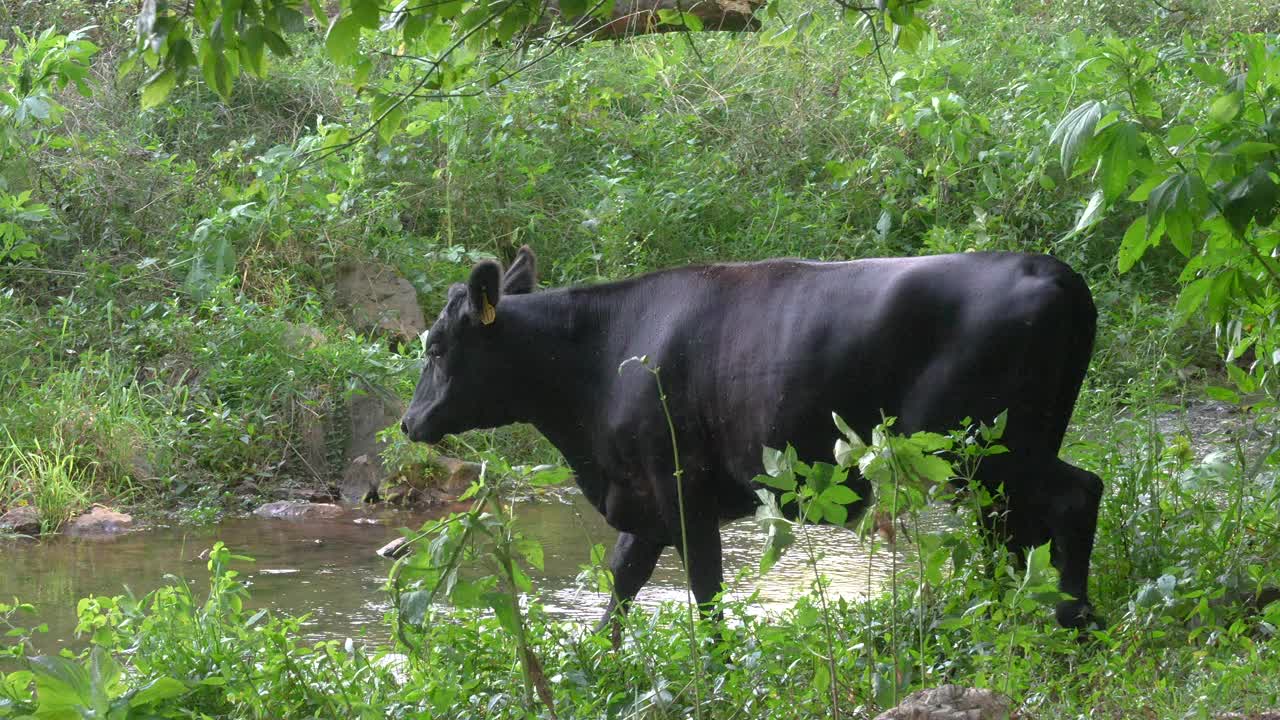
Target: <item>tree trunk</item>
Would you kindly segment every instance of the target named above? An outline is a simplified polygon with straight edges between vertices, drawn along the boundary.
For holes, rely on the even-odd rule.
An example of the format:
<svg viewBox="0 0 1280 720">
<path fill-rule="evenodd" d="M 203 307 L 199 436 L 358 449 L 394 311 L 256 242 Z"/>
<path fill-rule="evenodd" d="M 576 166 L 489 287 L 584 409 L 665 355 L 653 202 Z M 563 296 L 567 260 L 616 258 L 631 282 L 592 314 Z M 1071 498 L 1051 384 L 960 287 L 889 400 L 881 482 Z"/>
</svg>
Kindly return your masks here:
<svg viewBox="0 0 1280 720">
<path fill-rule="evenodd" d="M 576 35 L 589 35 L 594 39 L 615 39 L 654 33 L 674 32 L 686 30 L 682 25 L 660 24 L 659 11 L 681 11 L 697 17 L 701 21 L 703 31 L 722 31 L 741 32 L 759 30 L 760 22 L 753 14 L 765 4 L 765 0 L 616 0 L 612 14 L 608 18 L 592 17 L 577 18 L 573 25 Z M 558 0 L 548 0 L 546 19 L 562 20 Z M 545 34 L 551 27 L 546 20 L 530 30 L 533 35 Z"/>
</svg>

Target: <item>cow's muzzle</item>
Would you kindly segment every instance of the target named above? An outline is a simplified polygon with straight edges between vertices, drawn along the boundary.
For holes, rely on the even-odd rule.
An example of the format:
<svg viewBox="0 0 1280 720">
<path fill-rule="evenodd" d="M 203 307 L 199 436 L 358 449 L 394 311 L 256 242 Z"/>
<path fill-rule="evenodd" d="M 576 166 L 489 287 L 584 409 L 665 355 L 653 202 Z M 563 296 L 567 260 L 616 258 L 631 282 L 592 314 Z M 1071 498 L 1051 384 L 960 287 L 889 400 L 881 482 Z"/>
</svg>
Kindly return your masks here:
<svg viewBox="0 0 1280 720">
<path fill-rule="evenodd" d="M 400 426 L 401 430 L 408 437 L 410 441 L 431 444 L 439 442 L 443 436 L 442 434 L 430 432 L 422 418 L 407 413 L 403 416 Z"/>
</svg>

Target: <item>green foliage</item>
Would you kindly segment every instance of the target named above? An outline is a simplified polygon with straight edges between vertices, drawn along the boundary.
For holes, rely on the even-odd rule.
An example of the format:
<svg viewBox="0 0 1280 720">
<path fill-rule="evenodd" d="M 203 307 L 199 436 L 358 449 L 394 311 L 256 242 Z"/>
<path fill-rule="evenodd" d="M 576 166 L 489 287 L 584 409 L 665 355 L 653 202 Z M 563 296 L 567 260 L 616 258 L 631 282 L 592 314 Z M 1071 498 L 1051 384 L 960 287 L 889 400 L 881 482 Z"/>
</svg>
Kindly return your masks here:
<svg viewBox="0 0 1280 720">
<path fill-rule="evenodd" d="M 721 602 L 729 622 L 698 627 L 701 638 L 712 632 L 717 642 L 698 654 L 688 646 L 682 607 L 636 608 L 625 618 L 624 643 L 614 651 L 606 638 L 549 617 L 533 591 L 518 590 L 541 564 L 538 550 L 518 534 L 502 494 L 516 490 L 518 473 L 495 458 L 473 495 L 482 509 L 428 523 L 412 536 L 417 552 L 397 565 L 387 626 L 393 644 L 375 650 L 342 640 L 303 641 L 302 619 L 277 618 L 255 606 L 235 566 L 246 561 L 219 544 L 210 551 L 208 592 L 179 579 L 143 598 L 99 597 L 79 603 L 80 633 L 91 645 L 78 656 L 26 661 L 0 677 L 0 718 L 28 715 L 49 701 L 80 711 L 101 703 L 146 706 L 140 716 L 276 717 L 344 714 L 353 717 L 523 718 L 554 705 L 557 717 L 717 717 L 743 711 L 778 718 L 832 718 L 832 688 L 839 689 L 839 715 L 873 716 L 909 691 L 951 681 L 1010 693 L 1021 712 L 1065 718 L 1090 711 L 1121 716 L 1127 707 L 1144 706 L 1158 717 L 1265 708 L 1277 690 L 1275 624 L 1280 621 L 1280 602 L 1251 606 L 1256 590 L 1276 587 L 1280 577 L 1266 561 L 1277 551 L 1274 447 L 1261 447 L 1236 460 L 1221 454 L 1196 461 L 1186 446 L 1145 436 L 1143 422 L 1122 422 L 1109 446 L 1080 445 L 1075 450 L 1103 470 L 1118 488 L 1103 501 L 1094 599 L 1114 623 L 1084 639 L 1056 626 L 1044 606 L 1057 598 L 1047 546 L 1029 553 L 1022 568 L 989 553 L 971 529 L 913 529 L 912 548 L 902 554 L 891 593 L 863 600 L 832 599 L 815 576 L 815 591 L 781 613 L 763 613 L 750 596 Z M 995 438 L 984 439 L 980 426 L 950 435 L 958 473 L 963 477 Z M 29 656 L 28 631 L 15 622 L 34 609 L 15 603 L 0 606 L 0 623 L 15 639 L 10 659 Z M 544 680 L 548 700 L 521 693 L 528 667 Z M 40 683 L 41 672 L 65 682 L 47 697 Z M 709 679 L 699 699 L 689 683 L 696 670 Z M 885 430 L 882 450 L 905 438 Z M 525 580 L 503 565 L 506 552 Z"/>
<path fill-rule="evenodd" d="M 10 505 L 35 507 L 39 515 L 42 532 L 55 532 L 70 518 L 89 506 L 85 462 L 70 450 L 62 436 L 56 433 L 42 445 L 38 439 L 29 447 L 20 446 L 10 434 L 7 438 L 7 445 L 0 448 L 0 495 L 7 498 Z"/>
<path fill-rule="evenodd" d="M 30 236 L 30 229 L 49 218 L 49 210 L 47 206 L 39 203 L 29 203 L 31 191 L 27 190 L 15 195 L 0 191 L 0 217 L 4 217 L 0 224 L 0 262 L 11 261 L 32 260 L 38 257 L 40 253 L 39 247 Z"/>
<path fill-rule="evenodd" d="M 57 142 L 50 134 L 60 124 L 65 108 L 55 97 L 58 92 L 73 84 L 83 97 L 91 94 L 86 80 L 90 60 L 99 49 L 85 37 L 90 28 L 84 28 L 63 36 L 50 27 L 37 35 L 28 35 L 16 29 L 13 45 L 0 37 L 0 167 L 8 168 L 16 159 L 28 157 L 46 145 Z M 40 256 L 41 248 L 37 240 L 50 214 L 47 204 L 31 202 L 32 190 L 15 188 L 10 184 L 28 182 L 25 178 L 10 177 L 7 171 L 0 175 L 0 263 L 34 260 Z"/>
<path fill-rule="evenodd" d="M 1280 205 L 1279 170 L 1280 116 L 1273 107 L 1280 96 L 1280 53 L 1263 35 L 1235 37 L 1225 42 L 1225 57 L 1210 55 L 1206 46 L 1187 37 L 1160 55 L 1132 39 L 1109 37 L 1093 42 L 1079 35 L 1074 40 L 1082 84 L 1101 98 L 1084 102 L 1062 118 L 1050 140 L 1060 145 L 1062 170 L 1069 175 L 1091 173 L 1102 185 L 1076 229 L 1095 224 L 1103 207 L 1123 213 L 1123 202 L 1145 205 L 1145 213 L 1132 220 L 1118 251 L 1118 268 L 1125 273 L 1164 238 L 1188 260 L 1178 279 L 1184 285 L 1177 304 L 1179 323 L 1204 307 L 1207 319 L 1225 329 L 1225 343 L 1234 358 L 1252 347 L 1273 366 L 1279 356 L 1272 320 L 1280 294 L 1280 271 L 1273 256 L 1280 239 L 1272 224 Z M 1171 107 L 1156 96 L 1156 83 L 1167 78 L 1178 86 L 1185 100 Z M 1259 377 L 1265 377 L 1265 366 L 1257 368 Z"/>
<path fill-rule="evenodd" d="M 529 646 L 526 614 L 520 596 L 534 589 L 525 568 L 543 569 L 543 549 L 537 541 L 524 537 L 516 528 L 514 513 L 503 497 L 514 481 L 523 485 L 510 467 L 498 457 L 488 458 L 477 481 L 459 497 L 463 500 L 475 498 L 471 510 L 428 522 L 416 533 L 405 532 L 412 548 L 419 550 L 398 561 L 389 574 L 388 585 L 396 610 L 396 638 L 421 656 L 431 648 L 423 640 L 428 622 L 434 622 L 431 606 L 441 600 L 461 609 L 485 608 L 493 612 L 502 631 L 515 641 L 516 656 L 523 673 L 525 707 L 532 707 L 534 690 L 553 715 L 556 711 L 541 663 Z M 534 468 L 523 480 L 537 487 L 563 483 L 568 477 L 568 472 Z M 474 565 L 485 565 L 491 572 L 477 576 L 465 574 Z"/>
<path fill-rule="evenodd" d="M 370 124 L 353 141 L 375 133 L 387 144 L 407 123 L 410 133 L 416 125 L 439 116 L 438 101 L 475 96 L 474 87 L 497 88 L 573 40 L 591 37 L 599 28 L 617 23 L 613 1 L 564 0 L 552 12 L 534 0 L 495 2 L 452 1 L 416 4 L 406 0 L 387 8 L 372 0 L 342 0 L 331 19 L 317 0 L 307 0 L 316 22 L 327 22 L 323 47 L 336 64 L 348 69 L 353 87 L 369 93 Z M 122 76 L 141 66 L 147 73 L 140 96 L 143 110 L 158 106 L 191 71 L 199 70 L 206 84 L 227 101 L 241 72 L 260 78 L 267 74 L 267 52 L 285 59 L 295 51 L 286 35 L 303 33 L 308 27 L 299 0 L 266 0 L 247 4 L 225 0 L 204 0 L 190 13 L 166 0 L 146 0 L 138 14 L 136 46 L 120 68 Z M 920 14 L 929 4 L 928 0 L 889 0 L 861 11 L 861 25 L 869 30 L 878 53 L 881 33 L 902 49 L 913 52 L 929 34 L 929 27 Z M 624 34 L 674 29 L 686 32 L 701 32 L 705 26 L 699 15 L 679 9 L 639 9 Z M 482 62 L 491 47 L 507 45 L 543 55 L 528 61 L 512 54 L 494 67 Z M 772 35 L 770 45 L 786 46 L 799 30 L 790 27 Z M 775 4 L 769 11 L 775 18 L 780 14 Z M 393 60 L 389 69 L 379 56 Z"/>
<path fill-rule="evenodd" d="M 689 32 L 550 52 L 573 39 L 552 27 L 544 45 L 524 45 L 518 33 L 534 4 L 143 3 L 143 38 L 121 37 L 132 4 L 29 3 L 13 11 L 19 27 L 103 27 L 5 35 L 0 188 L 0 425 L 8 432 L 0 510 L 46 495 L 55 522 L 77 505 L 108 497 L 204 519 L 306 475 L 291 461 L 306 419 L 333 415 L 352 390 L 408 397 L 419 350 L 357 335 L 332 303 L 334 268 L 351 257 L 393 265 L 418 288 L 429 318 L 477 258 L 506 256 L 524 241 L 538 249 L 546 284 L 622 277 L 681 263 L 784 255 L 829 259 L 969 250 L 1050 250 L 1083 272 L 1094 290 L 1100 313 L 1099 345 L 1066 452 L 1108 480 L 1092 577 L 1094 602 L 1114 624 L 1083 642 L 1052 626 L 1050 572 L 1042 549 L 1017 568 L 967 530 L 918 533 L 910 528 L 890 552 L 896 570 L 890 592 L 867 600 L 836 600 L 820 578 L 790 612 L 768 615 L 749 598 L 721 604 L 731 619 L 713 632 L 724 649 L 689 643 L 688 608 L 638 609 L 626 621 L 623 648 L 549 617 L 532 592 L 538 552 L 520 538 L 508 505 L 429 528 L 377 651 L 338 641 L 315 644 L 300 620 L 259 615 L 223 547 L 209 594 L 180 580 L 144 598 L 86 598 L 81 635 L 122 667 L 117 680 L 72 688 L 82 707 L 122 702 L 151 682 L 183 690 L 137 711 L 161 717 L 526 717 L 553 705 L 560 717 L 870 717 L 905 691 L 946 681 L 1007 689 L 1030 715 L 1128 717 L 1136 708 L 1162 718 L 1259 709 L 1277 693 L 1274 632 L 1280 607 L 1257 599 L 1275 585 L 1275 8 L 1250 0 L 1180 4 L 1171 14 L 1152 4 L 887 3 L 886 12 L 840 17 L 827 5 L 768 5 L 761 33 L 733 37 Z M 943 438 L 894 435 L 890 426 L 863 442 L 846 433 L 831 465 L 775 455 L 765 509 L 769 561 L 788 539 L 811 559 L 807 529 L 786 516 L 848 522 L 861 503 L 907 513 L 947 487 L 938 450 L 947 446 L 961 485 L 994 441 L 977 428 Z M 1239 446 L 1185 441 L 1150 430 L 1160 403 L 1211 394 L 1252 432 Z M 0 680 L 0 718 L 30 715 L 38 708 L 16 606 L 0 606 L 0 628 L 16 633 Z M 556 460 L 529 427 L 450 440 L 447 453 L 483 457 L 487 452 L 525 462 Z M 583 584 L 608 588 L 603 545 L 582 539 Z M 475 562 L 459 571 L 447 595 L 447 558 L 431 548 L 461 552 Z M 93 676 L 93 647 L 59 671 Z M 419 449 L 392 443 L 391 464 L 420 459 Z M 507 483 L 510 475 L 492 455 L 485 483 Z M 552 700 L 529 702 L 541 671 Z M 319 338 L 295 345 L 293 327 L 307 325 Z M 855 467 L 868 479 L 867 499 L 849 477 Z M 655 18 L 694 29 L 686 14 Z M 604 5 L 564 3 L 568 15 Z"/>
</svg>

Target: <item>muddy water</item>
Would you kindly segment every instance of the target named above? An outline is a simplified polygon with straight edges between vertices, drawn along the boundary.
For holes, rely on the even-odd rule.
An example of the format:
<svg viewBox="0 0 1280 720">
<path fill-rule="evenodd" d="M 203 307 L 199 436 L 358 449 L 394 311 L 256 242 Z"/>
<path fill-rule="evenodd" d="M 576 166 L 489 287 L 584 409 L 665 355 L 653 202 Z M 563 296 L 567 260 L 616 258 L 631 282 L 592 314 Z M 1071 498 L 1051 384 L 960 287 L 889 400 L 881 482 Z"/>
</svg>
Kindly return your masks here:
<svg viewBox="0 0 1280 720">
<path fill-rule="evenodd" d="M 312 638 L 385 638 L 381 619 L 389 604 L 380 589 L 390 564 L 373 551 L 397 535 L 398 526 L 416 527 L 426 518 L 406 513 L 387 513 L 300 522 L 253 518 L 234 519 L 203 527 L 154 527 L 105 540 L 50 539 L 39 542 L 0 542 L 0 598 L 34 602 L 51 631 L 39 643 L 45 650 L 73 642 L 76 600 L 91 595 L 115 595 L 129 589 L 138 596 L 164 584 L 168 575 L 189 579 L 198 590 L 207 583 L 207 571 L 198 554 L 219 539 L 238 553 L 252 556 L 256 562 L 238 568 L 249 584 L 255 606 L 295 615 L 310 613 L 303 630 Z M 576 578 L 594 542 L 611 547 L 616 535 L 576 492 L 561 497 L 520 503 L 516 511 L 526 534 L 543 542 L 546 570 L 533 576 L 536 591 L 553 615 L 592 623 L 599 617 L 607 597 L 578 587 Z M 732 582 L 739 570 L 757 565 L 764 536 L 751 518 L 724 529 L 725 572 L 733 595 L 745 598 L 758 588 L 761 612 L 784 609 L 809 588 L 813 575 L 805 555 L 795 546 L 763 580 Z M 877 592 L 891 572 L 892 556 L 883 547 L 871 555 L 867 544 L 850 532 L 833 528 L 810 528 L 821 572 L 831 579 L 834 592 L 850 599 Z M 669 550 L 638 600 L 644 606 L 685 598 L 682 569 L 674 553 Z"/>
</svg>

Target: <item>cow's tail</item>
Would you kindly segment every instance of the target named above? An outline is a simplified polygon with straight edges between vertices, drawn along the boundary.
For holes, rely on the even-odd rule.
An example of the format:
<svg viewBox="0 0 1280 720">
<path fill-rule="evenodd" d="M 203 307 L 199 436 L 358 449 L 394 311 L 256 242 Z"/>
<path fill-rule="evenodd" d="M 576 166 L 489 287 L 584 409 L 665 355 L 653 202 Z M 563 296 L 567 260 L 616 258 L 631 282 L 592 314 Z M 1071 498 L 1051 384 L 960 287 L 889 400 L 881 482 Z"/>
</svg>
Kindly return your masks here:
<svg viewBox="0 0 1280 720">
<path fill-rule="evenodd" d="M 1061 425 L 1052 428 L 1060 443 L 1065 436 L 1086 374 L 1091 361 L 1096 336 L 1097 312 L 1090 289 L 1082 276 L 1069 268 L 1059 280 L 1064 296 L 1065 321 L 1064 326 L 1064 359 L 1058 392 L 1054 422 Z"/>
</svg>

